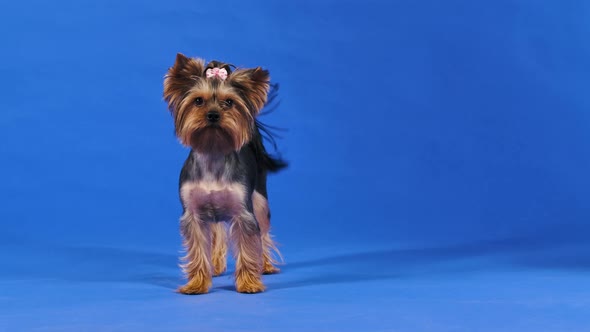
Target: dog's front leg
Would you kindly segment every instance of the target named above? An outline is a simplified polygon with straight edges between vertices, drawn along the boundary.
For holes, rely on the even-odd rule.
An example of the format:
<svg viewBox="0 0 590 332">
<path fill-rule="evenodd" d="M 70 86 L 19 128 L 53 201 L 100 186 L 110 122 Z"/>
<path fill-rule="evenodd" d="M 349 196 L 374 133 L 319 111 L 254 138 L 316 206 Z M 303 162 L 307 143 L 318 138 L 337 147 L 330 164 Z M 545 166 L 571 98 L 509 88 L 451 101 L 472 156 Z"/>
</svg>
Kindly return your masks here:
<svg viewBox="0 0 590 332">
<path fill-rule="evenodd" d="M 243 293 L 256 293 L 264 291 L 265 288 L 261 280 L 262 270 L 262 246 L 260 230 L 259 226 L 252 212 L 245 211 L 233 219 L 230 231 L 234 248 L 233 252 L 236 257 L 235 283 L 237 291 Z"/>
<path fill-rule="evenodd" d="M 197 216 L 187 210 L 181 219 L 180 224 L 181 231 L 183 238 L 183 243 L 186 253 L 182 267 L 186 275 L 188 280 L 187 284 L 178 289 L 179 292 L 185 294 L 200 294 L 207 293 L 212 284 L 211 244 L 211 240 L 210 227 L 209 223 L 202 220 Z"/>
</svg>

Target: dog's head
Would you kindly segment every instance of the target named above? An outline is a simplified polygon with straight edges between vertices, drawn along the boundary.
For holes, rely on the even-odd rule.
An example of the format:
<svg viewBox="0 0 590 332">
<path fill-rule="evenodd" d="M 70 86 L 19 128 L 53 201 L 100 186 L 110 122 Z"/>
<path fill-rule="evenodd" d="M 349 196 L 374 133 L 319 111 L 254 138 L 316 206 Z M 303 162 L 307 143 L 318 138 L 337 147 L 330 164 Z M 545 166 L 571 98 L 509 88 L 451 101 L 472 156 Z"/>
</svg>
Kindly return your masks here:
<svg viewBox="0 0 590 332">
<path fill-rule="evenodd" d="M 176 58 L 174 66 L 169 69 L 164 79 L 164 98 L 174 118 L 176 134 L 183 145 L 194 149 L 201 153 L 218 153 L 225 154 L 239 150 L 250 141 L 255 125 L 255 118 L 266 103 L 269 89 L 269 72 L 259 67 L 250 69 L 237 69 L 232 72 L 229 64 L 213 61 L 206 66 L 204 60 L 197 58 L 189 58 L 179 53 Z"/>
</svg>

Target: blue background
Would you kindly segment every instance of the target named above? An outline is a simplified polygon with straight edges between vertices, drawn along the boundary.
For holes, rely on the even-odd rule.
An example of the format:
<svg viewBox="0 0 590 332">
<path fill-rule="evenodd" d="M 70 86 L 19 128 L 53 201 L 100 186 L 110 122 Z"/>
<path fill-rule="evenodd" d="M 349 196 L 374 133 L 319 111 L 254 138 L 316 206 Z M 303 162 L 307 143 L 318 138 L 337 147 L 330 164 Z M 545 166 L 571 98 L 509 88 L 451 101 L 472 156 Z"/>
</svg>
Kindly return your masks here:
<svg viewBox="0 0 590 332">
<path fill-rule="evenodd" d="M 586 1 L 497 0 L 485 2 L 465 0 L 365 1 L 306 0 L 292 1 L 49 1 L 22 0 L 0 3 L 0 72 L 2 76 L 0 108 L 0 331 L 569 331 L 590 331 L 590 253 L 589 236 L 590 198 L 590 78 L 590 4 Z M 264 277 L 269 291 L 258 295 L 235 294 L 230 273 L 216 279 L 210 295 L 184 297 L 173 292 L 182 282 L 177 263 L 180 256 L 178 174 L 187 153 L 173 135 L 172 120 L 161 97 L 163 76 L 178 52 L 248 67 L 263 65 L 281 85 L 281 108 L 264 118 L 265 123 L 288 129 L 277 143 L 292 167 L 269 180 L 274 232 L 287 262 L 282 274 Z"/>
</svg>

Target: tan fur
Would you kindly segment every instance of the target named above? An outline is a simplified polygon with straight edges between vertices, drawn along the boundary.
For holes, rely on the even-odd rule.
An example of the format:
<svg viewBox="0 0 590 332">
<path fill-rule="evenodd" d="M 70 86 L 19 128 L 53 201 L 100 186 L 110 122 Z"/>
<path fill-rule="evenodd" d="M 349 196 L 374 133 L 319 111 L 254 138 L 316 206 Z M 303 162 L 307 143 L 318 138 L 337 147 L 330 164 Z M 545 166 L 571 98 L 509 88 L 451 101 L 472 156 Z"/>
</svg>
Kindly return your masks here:
<svg viewBox="0 0 590 332">
<path fill-rule="evenodd" d="M 259 273 L 256 273 L 249 270 L 243 269 L 239 269 L 241 270 L 236 270 L 235 279 L 236 291 L 242 293 L 259 293 L 265 291 L 265 287 L 261 280 Z"/>
<path fill-rule="evenodd" d="M 207 293 L 212 283 L 212 271 L 210 257 L 211 250 L 209 224 L 197 219 L 191 212 L 187 211 L 181 218 L 181 232 L 183 236 L 183 244 L 187 253 L 182 259 L 185 263 L 181 266 L 188 280 L 186 285 L 178 289 L 179 292 L 185 294 L 200 294 Z"/>
<path fill-rule="evenodd" d="M 269 72 L 259 67 L 251 69 L 238 69 L 229 76 L 228 81 L 231 84 L 238 84 L 244 88 L 248 94 L 248 99 L 255 107 L 257 114 L 262 108 L 267 100 L 267 96 L 270 85 L 270 79 Z"/>
<path fill-rule="evenodd" d="M 206 114 L 212 108 L 223 110 L 220 125 L 231 136 L 233 145 L 232 148 L 237 151 L 250 140 L 251 130 L 250 126 L 254 120 L 253 116 L 246 108 L 237 92 L 229 85 L 225 83 L 220 83 L 214 91 L 210 85 L 204 80 L 199 80 L 195 84 L 188 92 L 186 96 L 177 109 L 177 114 L 175 114 L 175 125 L 179 139 L 184 146 L 191 146 L 191 137 L 194 132 L 207 127 Z M 194 100 L 198 97 L 203 98 L 204 102 L 203 106 L 198 106 L 194 105 Z M 227 99 L 233 100 L 235 104 L 233 107 L 227 107 L 225 103 Z"/>
<path fill-rule="evenodd" d="M 256 191 L 254 191 L 252 195 L 252 200 L 254 213 L 257 220 L 259 224 L 260 228 L 262 234 L 269 232 L 270 228 L 269 211 L 267 199 L 261 194 Z"/>
<path fill-rule="evenodd" d="M 282 257 L 276 245 L 272 239 L 270 233 L 266 233 L 261 235 L 262 244 L 263 248 L 263 274 L 275 274 L 280 272 L 280 269 L 275 266 L 279 264 L 279 261 L 276 260 L 272 254 L 274 251 L 282 262 Z"/>
<path fill-rule="evenodd" d="M 273 257 L 273 252 L 283 261 L 280 253 L 270 234 L 270 224 L 268 202 L 266 198 L 255 190 L 252 197 L 254 213 L 259 224 L 261 232 L 261 238 L 263 250 L 263 274 L 274 274 L 280 272 L 280 269 L 274 266 L 280 263 Z"/>
<path fill-rule="evenodd" d="M 247 69 L 238 69 L 228 77 L 226 81 L 219 81 L 215 88 L 210 84 L 211 80 L 203 77 L 204 60 L 196 58 L 189 58 L 179 53 L 174 66 L 169 69 L 164 81 L 164 97 L 174 117 L 176 134 L 182 145 L 200 150 L 206 149 L 209 145 L 205 142 L 193 139 L 195 134 L 207 127 L 206 114 L 210 109 L 215 108 L 223 110 L 219 125 L 232 140 L 227 147 L 237 151 L 250 140 L 255 117 L 266 103 L 270 79 L 268 71 L 261 68 Z M 237 85 L 241 91 L 247 92 L 246 100 L 250 103 L 248 104 L 236 90 Z M 203 98 L 204 102 L 202 106 L 197 106 L 194 102 L 197 97 Z M 226 98 L 234 100 L 234 106 L 228 107 L 225 103 Z"/>
<path fill-rule="evenodd" d="M 261 280 L 262 268 L 262 245 L 261 238 L 259 233 L 249 234 L 243 216 L 239 216 L 234 219 L 230 228 L 230 234 L 234 248 L 233 252 L 236 257 L 236 261 L 235 282 L 237 291 L 243 293 L 256 293 L 264 291 L 265 288 Z"/>
<path fill-rule="evenodd" d="M 204 69 L 204 62 L 202 59 L 194 58 L 189 58 L 179 53 L 176 58 L 174 66 L 170 68 L 165 76 L 164 83 L 164 98 L 168 103 L 170 111 L 175 113 L 179 105 L 183 100 L 186 93 L 199 81 Z"/>
<path fill-rule="evenodd" d="M 238 292 L 253 293 L 264 291 L 260 274 L 279 272 L 272 254 L 273 250 L 280 256 L 270 234 L 270 224 L 267 200 L 256 191 L 253 195 L 254 214 L 246 210 L 246 191 L 242 184 L 227 183 L 210 175 L 205 175 L 202 181 L 184 184 L 180 190 L 185 212 L 181 219 L 181 231 L 186 254 L 182 267 L 188 278 L 188 283 L 177 291 L 187 294 L 207 293 L 211 285 L 212 275 L 222 274 L 226 268 L 227 237 L 223 223 L 209 223 L 231 218 L 230 234 L 236 259 L 235 283 Z M 249 142 L 256 126 L 255 118 L 266 103 L 270 79 L 268 71 L 259 67 L 251 69 L 237 69 L 224 80 L 206 78 L 204 74 L 204 60 L 196 58 L 190 58 L 178 53 L 174 66 L 169 69 L 164 81 L 164 97 L 174 118 L 176 134 L 181 143 L 203 155 L 232 153 L 239 150 Z M 209 112 L 219 113 L 219 120 L 213 125 L 206 119 Z"/>
<path fill-rule="evenodd" d="M 235 193 L 241 201 L 245 196 L 245 190 L 244 186 L 238 183 L 224 182 L 216 181 L 212 181 L 202 180 L 204 181 L 193 182 L 189 182 L 182 185 L 181 192 L 181 198 L 185 201 L 187 193 L 197 187 L 201 189 L 209 192 L 214 191 L 218 191 L 226 189 L 230 190 Z"/>
<path fill-rule="evenodd" d="M 223 223 L 213 223 L 210 227 L 212 234 L 212 261 L 214 270 L 213 275 L 216 276 L 222 275 L 226 271 L 227 263 L 227 240 L 225 224 Z"/>
</svg>

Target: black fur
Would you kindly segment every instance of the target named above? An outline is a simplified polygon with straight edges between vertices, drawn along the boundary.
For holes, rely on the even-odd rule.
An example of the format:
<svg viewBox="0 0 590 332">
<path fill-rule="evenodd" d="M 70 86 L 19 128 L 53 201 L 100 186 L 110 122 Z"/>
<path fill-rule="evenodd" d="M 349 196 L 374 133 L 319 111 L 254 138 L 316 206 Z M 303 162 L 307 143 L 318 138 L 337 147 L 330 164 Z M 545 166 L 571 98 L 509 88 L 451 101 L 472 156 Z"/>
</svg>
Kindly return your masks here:
<svg viewBox="0 0 590 332">
<path fill-rule="evenodd" d="M 280 159 L 275 158 L 268 154 L 264 146 L 262 136 L 257 127 L 251 141 L 247 144 L 238 152 L 234 152 L 225 156 L 221 156 L 214 158 L 206 165 L 200 160 L 196 151 L 192 149 L 184 163 L 180 174 L 179 185 L 179 191 L 184 183 L 202 180 L 206 173 L 213 176 L 215 180 L 220 180 L 223 175 L 227 181 L 240 183 L 246 187 L 247 193 L 247 208 L 251 211 L 252 207 L 251 196 L 254 190 L 258 192 L 268 199 L 266 184 L 267 174 L 277 172 L 287 166 L 287 163 Z"/>
<path fill-rule="evenodd" d="M 185 182 L 199 181 L 206 175 L 213 176 L 215 180 L 220 180 L 223 176 L 225 181 L 243 184 L 246 189 L 246 208 L 251 214 L 253 210 L 252 196 L 254 189 L 268 200 L 267 183 L 267 174 L 276 173 L 288 167 L 288 163 L 280 157 L 270 155 L 264 145 L 264 139 L 270 142 L 276 151 L 277 146 L 273 129 L 278 129 L 266 125 L 257 119 L 251 140 L 240 151 L 231 153 L 225 156 L 219 156 L 214 159 L 210 158 L 210 162 L 206 166 L 195 150 L 191 150 L 181 170 L 179 182 L 179 192 Z M 260 114 L 267 114 L 275 110 L 278 106 L 277 100 L 279 85 L 274 83 L 270 88 L 266 104 Z M 213 61 L 206 67 L 227 66 L 230 73 L 229 65 Z M 254 220 L 250 227 L 252 232 L 259 232 L 259 224 Z M 186 209 L 181 199 L 184 214 Z"/>
<path fill-rule="evenodd" d="M 226 156 L 224 168 L 230 168 L 235 176 L 232 181 L 239 182 L 245 185 L 248 189 L 253 188 L 268 199 L 266 184 L 266 180 L 268 173 L 276 173 L 288 167 L 288 163 L 280 157 L 270 155 L 264 145 L 264 139 L 270 142 L 276 151 L 277 146 L 273 129 L 278 129 L 266 125 L 257 119 L 255 125 L 255 129 L 251 141 L 242 148 L 239 152 Z M 203 170 L 196 162 L 195 151 L 191 150 L 187 158 L 181 171 L 179 182 L 179 190 L 184 182 L 198 180 L 202 178 L 203 174 Z M 275 110 L 279 104 L 277 100 L 279 87 L 278 83 L 270 86 L 267 102 L 260 115 L 267 114 Z M 255 180 L 249 186 L 240 175 L 240 173 L 246 176 L 246 172 L 255 174 Z M 207 67 L 219 66 L 221 63 L 213 61 Z"/>
<path fill-rule="evenodd" d="M 275 131 L 281 129 L 274 127 L 272 127 L 263 123 L 257 119 L 256 122 L 256 129 L 254 137 L 252 141 L 254 144 L 257 152 L 258 160 L 261 160 L 264 164 L 268 172 L 275 173 L 280 171 L 288 167 L 288 163 L 280 157 L 274 157 L 270 155 L 264 147 L 263 140 L 266 139 L 272 146 L 277 151 L 277 146 L 275 138 L 276 134 Z M 280 103 L 277 99 L 278 98 L 279 84 L 271 84 L 268 96 L 267 101 L 263 109 L 261 110 L 260 115 L 268 114 L 277 109 Z"/>
</svg>

